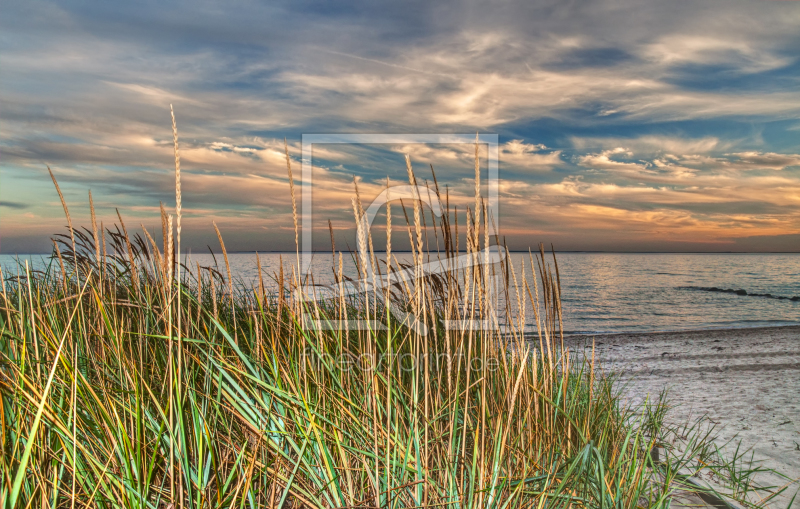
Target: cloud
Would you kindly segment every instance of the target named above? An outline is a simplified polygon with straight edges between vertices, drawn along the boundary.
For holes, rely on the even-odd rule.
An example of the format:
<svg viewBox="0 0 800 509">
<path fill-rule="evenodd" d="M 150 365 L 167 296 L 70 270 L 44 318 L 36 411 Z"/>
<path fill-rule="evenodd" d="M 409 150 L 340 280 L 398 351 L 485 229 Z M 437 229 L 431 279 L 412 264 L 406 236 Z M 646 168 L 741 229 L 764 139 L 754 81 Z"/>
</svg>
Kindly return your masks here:
<svg viewBox="0 0 800 509">
<path fill-rule="evenodd" d="M 682 155 L 687 154 L 699 154 L 723 151 L 734 146 L 734 142 L 728 140 L 724 141 L 714 136 L 709 136 L 698 138 L 686 138 L 658 135 L 646 135 L 633 138 L 609 137 L 573 137 L 570 141 L 572 146 L 578 150 L 590 150 L 615 148 L 624 146 L 639 154 L 656 154 L 661 153 Z"/>
<path fill-rule="evenodd" d="M 29 205 L 24 203 L 20 203 L 11 201 L 0 201 L 0 207 L 4 207 L 12 209 L 25 209 L 29 207 Z"/>
<path fill-rule="evenodd" d="M 800 165 L 800 154 L 790 154 L 762 153 L 753 151 L 730 154 L 733 159 L 729 164 L 741 169 L 762 169 L 781 170 L 791 166 L 796 166 Z"/>
<path fill-rule="evenodd" d="M 500 150 L 500 159 L 504 167 L 526 170 L 549 170 L 563 163 L 561 156 L 562 150 L 549 150 L 544 144 L 539 144 L 525 143 L 524 140 L 516 139 L 503 144 Z"/>
<path fill-rule="evenodd" d="M 735 64 L 742 72 L 755 73 L 786 66 L 792 62 L 793 58 L 787 55 L 778 54 L 767 48 L 754 45 L 752 40 L 731 38 L 722 38 L 718 36 L 676 34 L 666 36 L 645 46 L 641 52 L 642 57 L 661 63 L 673 65 L 686 63 L 699 64 Z"/>
<path fill-rule="evenodd" d="M 602 216 L 625 231 L 668 231 L 689 235 L 693 227 L 716 238 L 726 228 L 738 235 L 751 228 L 799 230 L 796 133 L 800 99 L 796 91 L 800 49 L 794 5 L 778 2 L 733 5 L 721 0 L 689 5 L 610 0 L 586 4 L 516 1 L 492 7 L 465 0 L 456 8 L 421 2 L 375 6 L 362 0 L 347 8 L 312 2 L 238 2 L 234 10 L 184 2 L 166 6 L 149 3 L 112 8 L 101 3 L 33 1 L 8 5 L 0 22 L 0 65 L 5 70 L 0 78 L 0 171 L 3 177 L 1 234 L 21 235 L 37 221 L 42 229 L 61 224 L 58 199 L 36 201 L 47 184 L 44 164 L 53 166 L 70 200 L 83 199 L 88 186 L 103 209 L 122 206 L 143 221 L 155 214 L 157 202 L 172 200 L 172 135 L 168 107 L 173 103 L 178 118 L 187 212 L 198 225 L 212 216 L 240 231 L 290 225 L 291 208 L 282 139 L 287 136 L 294 165 L 299 169 L 299 143 L 303 133 L 499 133 L 503 194 L 523 225 L 536 219 L 551 225 L 550 232 L 576 230 Z M 317 208 L 344 226 L 354 174 L 364 195 L 378 192 L 387 174 L 397 182 L 404 180 L 403 153 L 411 154 L 415 170 L 426 176 L 429 163 L 453 192 L 453 203 L 469 203 L 472 154 L 469 146 L 346 147 L 321 144 L 314 149 Z M 543 219 L 530 203 L 545 204 L 553 217 Z M 14 205 L 29 200 L 36 204 L 24 210 Z"/>
</svg>

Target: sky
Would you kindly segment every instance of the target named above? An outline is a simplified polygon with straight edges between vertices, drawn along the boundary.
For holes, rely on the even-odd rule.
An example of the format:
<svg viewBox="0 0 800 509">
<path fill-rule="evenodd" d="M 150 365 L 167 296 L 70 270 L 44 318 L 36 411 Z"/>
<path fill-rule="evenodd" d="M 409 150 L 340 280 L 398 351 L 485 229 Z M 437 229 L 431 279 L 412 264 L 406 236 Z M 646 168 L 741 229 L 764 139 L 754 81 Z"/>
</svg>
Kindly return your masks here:
<svg viewBox="0 0 800 509">
<path fill-rule="evenodd" d="M 0 254 L 50 252 L 52 234 L 64 232 L 66 220 L 46 166 L 58 179 L 76 225 L 89 226 L 88 190 L 92 192 L 99 222 L 113 224 L 117 208 L 130 231 L 146 229 L 160 239 L 159 203 L 174 208 L 174 167 L 170 103 L 177 117 L 181 152 L 184 250 L 219 250 L 212 221 L 220 227 L 229 251 L 279 251 L 295 249 L 291 201 L 283 145 L 285 137 L 297 180 L 303 134 L 497 134 L 499 141 L 499 230 L 510 248 L 524 250 L 543 241 L 561 250 L 647 251 L 800 251 L 800 1 L 718 0 L 657 2 L 626 1 L 395 2 L 257 1 L 123 2 L 29 0 L 3 3 L 0 19 Z M 408 153 L 419 180 L 432 180 L 430 165 L 461 214 L 472 203 L 474 148 L 462 145 L 394 145 L 370 146 L 317 145 L 314 149 L 313 194 L 315 249 L 330 249 L 329 218 L 339 246 L 353 245 L 353 180 L 368 203 L 387 185 L 408 183 L 404 157 Z M 395 250 L 407 247 L 407 235 L 402 230 L 392 239 Z M 486 145 L 480 145 L 482 176 L 486 178 Z M 401 209 L 395 205 L 392 221 L 404 223 Z"/>
</svg>

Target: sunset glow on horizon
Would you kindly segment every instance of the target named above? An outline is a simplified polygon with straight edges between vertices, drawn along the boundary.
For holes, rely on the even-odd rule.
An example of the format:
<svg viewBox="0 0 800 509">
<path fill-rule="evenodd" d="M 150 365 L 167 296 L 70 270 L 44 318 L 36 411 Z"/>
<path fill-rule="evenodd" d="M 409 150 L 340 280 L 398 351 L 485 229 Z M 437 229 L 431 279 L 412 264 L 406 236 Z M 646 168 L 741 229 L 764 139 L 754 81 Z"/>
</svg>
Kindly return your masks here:
<svg viewBox="0 0 800 509">
<path fill-rule="evenodd" d="M 5 5 L 0 42 L 0 254 L 50 252 L 52 234 L 62 233 L 66 221 L 46 166 L 56 175 L 76 224 L 89 226 L 88 189 L 106 227 L 115 222 L 117 207 L 129 228 L 160 230 L 159 202 L 174 207 L 173 145 L 169 106 L 175 107 L 181 146 L 184 248 L 197 251 L 217 246 L 212 219 L 220 226 L 230 251 L 293 251 L 294 232 L 283 142 L 285 136 L 298 179 L 303 133 L 497 133 L 500 141 L 500 230 L 510 248 L 524 250 L 543 241 L 561 250 L 638 251 L 800 251 L 800 5 L 795 2 L 726 2 L 645 4 L 618 0 L 587 5 L 535 2 L 501 7 L 475 4 L 441 16 L 443 8 L 425 3 L 338 7 L 328 3 L 236 3 L 220 17 L 217 7 L 192 4 L 86 5 L 80 2 L 30 2 Z M 352 247 L 353 215 L 350 206 L 354 175 L 365 200 L 378 195 L 387 182 L 407 183 L 404 156 L 408 152 L 419 178 L 432 180 L 430 166 L 460 212 L 472 204 L 472 148 L 445 145 L 319 146 L 314 149 L 315 237 L 329 239 L 327 220 Z M 400 231 L 395 249 L 407 249 L 407 235 Z M 405 222 L 398 205 L 393 220 Z"/>
</svg>

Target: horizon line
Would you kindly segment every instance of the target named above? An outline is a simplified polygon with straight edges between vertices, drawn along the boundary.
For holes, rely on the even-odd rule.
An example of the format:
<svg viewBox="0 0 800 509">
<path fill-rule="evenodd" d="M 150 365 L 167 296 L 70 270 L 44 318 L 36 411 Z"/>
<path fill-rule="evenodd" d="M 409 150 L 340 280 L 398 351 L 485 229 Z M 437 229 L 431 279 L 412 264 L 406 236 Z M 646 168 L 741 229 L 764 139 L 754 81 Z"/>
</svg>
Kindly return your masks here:
<svg viewBox="0 0 800 509">
<path fill-rule="evenodd" d="M 604 250 L 555 250 L 556 253 L 574 253 L 597 254 L 800 254 L 800 251 L 626 251 Z M 263 251 L 259 250 L 227 250 L 227 254 L 296 254 L 298 251 L 272 250 L 267 250 Z M 0 256 L 14 256 L 51 255 L 53 252 L 32 252 L 28 253 L 0 253 Z M 330 254 L 331 251 L 320 250 L 318 251 L 312 251 L 312 254 Z M 529 253 L 525 250 L 519 250 L 509 249 L 508 253 Z M 412 253 L 412 250 L 392 250 L 393 253 Z M 337 253 L 355 253 L 358 251 L 337 251 Z M 212 254 L 207 251 L 203 251 L 194 254 Z M 222 254 L 222 250 L 213 252 L 213 254 Z M 385 251 L 375 250 L 374 253 L 385 253 Z M 184 254 L 190 255 L 194 253 L 190 251 Z M 549 253 L 553 250 L 545 250 Z M 535 252 L 532 248 L 530 251 Z"/>
</svg>

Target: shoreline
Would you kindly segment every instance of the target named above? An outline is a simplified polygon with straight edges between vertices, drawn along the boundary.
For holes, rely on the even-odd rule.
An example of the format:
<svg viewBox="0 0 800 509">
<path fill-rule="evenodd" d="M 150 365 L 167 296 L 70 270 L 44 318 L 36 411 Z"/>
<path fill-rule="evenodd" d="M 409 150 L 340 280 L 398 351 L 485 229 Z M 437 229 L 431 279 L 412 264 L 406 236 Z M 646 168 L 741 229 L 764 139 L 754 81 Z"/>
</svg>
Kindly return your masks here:
<svg viewBox="0 0 800 509">
<path fill-rule="evenodd" d="M 576 341 L 580 338 L 584 338 L 598 336 L 604 338 L 616 337 L 633 339 L 636 337 L 657 336 L 683 334 L 690 335 L 696 334 L 723 333 L 742 331 L 748 332 L 753 331 L 766 331 L 794 329 L 800 334 L 800 322 L 794 322 L 783 325 L 765 325 L 743 326 L 726 326 L 703 328 L 675 329 L 669 330 L 635 331 L 584 332 L 564 332 L 564 340 Z"/>
<path fill-rule="evenodd" d="M 663 390 L 668 390 L 668 401 L 671 407 L 667 420 L 675 424 L 684 424 L 705 415 L 718 432 L 717 444 L 732 454 L 737 440 L 761 467 L 775 470 L 793 479 L 800 478 L 800 356 L 800 326 L 782 326 L 638 333 L 619 333 L 603 335 L 565 335 L 564 343 L 577 358 L 590 353 L 594 341 L 596 363 L 602 370 L 619 374 L 619 386 L 628 402 L 639 403 L 649 396 L 656 396 Z M 774 474 L 760 473 L 755 476 L 759 484 L 782 485 L 787 482 Z M 774 507 L 785 507 L 799 486 L 795 483 L 793 488 L 775 500 Z M 795 500 L 795 506 L 800 508 L 800 500 Z"/>
</svg>

